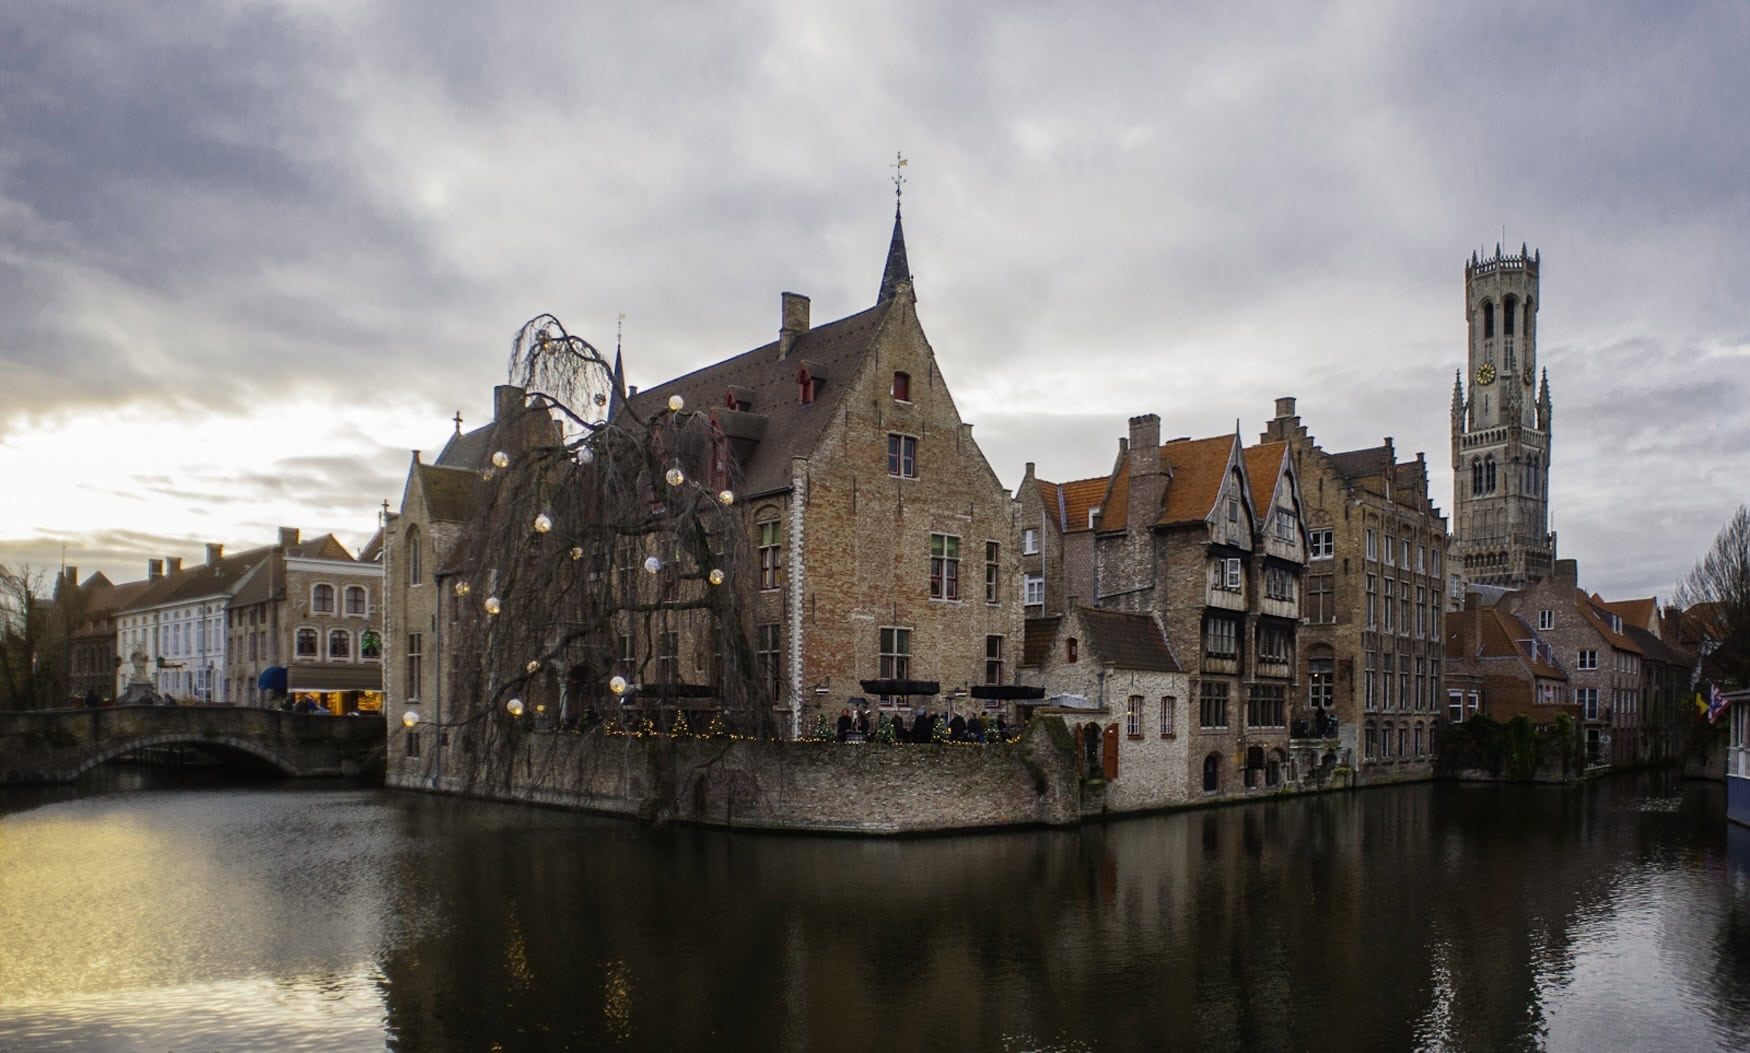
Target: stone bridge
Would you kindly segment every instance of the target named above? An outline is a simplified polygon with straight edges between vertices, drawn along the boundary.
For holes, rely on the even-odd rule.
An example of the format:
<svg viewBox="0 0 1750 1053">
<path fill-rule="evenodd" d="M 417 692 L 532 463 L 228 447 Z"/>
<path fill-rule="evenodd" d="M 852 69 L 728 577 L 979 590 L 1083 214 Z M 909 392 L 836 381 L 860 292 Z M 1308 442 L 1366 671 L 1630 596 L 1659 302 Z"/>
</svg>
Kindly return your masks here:
<svg viewBox="0 0 1750 1053">
<path fill-rule="evenodd" d="M 227 706 L 122 706 L 0 713 L 0 785 L 70 781 L 103 762 L 146 747 L 193 747 L 222 762 L 275 771 L 289 777 L 355 776 L 380 759 L 386 742 L 383 717 L 372 715 L 340 717 Z"/>
</svg>

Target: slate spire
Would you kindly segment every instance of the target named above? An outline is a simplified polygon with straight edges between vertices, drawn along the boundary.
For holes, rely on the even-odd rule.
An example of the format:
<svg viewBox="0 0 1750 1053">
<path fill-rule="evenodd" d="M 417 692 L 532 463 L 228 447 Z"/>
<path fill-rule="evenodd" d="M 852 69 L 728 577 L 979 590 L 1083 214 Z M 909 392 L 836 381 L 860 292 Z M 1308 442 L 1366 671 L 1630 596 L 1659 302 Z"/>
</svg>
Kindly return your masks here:
<svg viewBox="0 0 1750 1053">
<path fill-rule="evenodd" d="M 884 303 L 894 298 L 901 282 L 909 286 L 912 280 L 906 253 L 901 217 L 900 200 L 905 179 L 902 171 L 909 163 L 902 155 L 896 154 L 894 181 L 896 197 L 895 222 L 877 303 Z"/>
</svg>

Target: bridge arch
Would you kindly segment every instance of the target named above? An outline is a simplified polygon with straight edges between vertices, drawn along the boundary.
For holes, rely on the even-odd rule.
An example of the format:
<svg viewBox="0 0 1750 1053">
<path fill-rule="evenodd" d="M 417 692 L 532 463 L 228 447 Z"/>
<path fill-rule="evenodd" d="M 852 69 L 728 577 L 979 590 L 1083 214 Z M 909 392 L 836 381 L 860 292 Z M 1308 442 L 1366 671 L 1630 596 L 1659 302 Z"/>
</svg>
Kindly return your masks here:
<svg viewBox="0 0 1750 1053">
<path fill-rule="evenodd" d="M 77 778 L 97 766 L 140 749 L 161 746 L 184 746 L 215 754 L 223 761 L 225 753 L 244 754 L 261 762 L 286 777 L 300 777 L 306 774 L 280 754 L 248 740 L 234 736 L 199 736 L 182 733 L 167 733 L 140 737 L 105 744 L 100 750 L 85 757 L 70 771 L 69 778 Z"/>
</svg>

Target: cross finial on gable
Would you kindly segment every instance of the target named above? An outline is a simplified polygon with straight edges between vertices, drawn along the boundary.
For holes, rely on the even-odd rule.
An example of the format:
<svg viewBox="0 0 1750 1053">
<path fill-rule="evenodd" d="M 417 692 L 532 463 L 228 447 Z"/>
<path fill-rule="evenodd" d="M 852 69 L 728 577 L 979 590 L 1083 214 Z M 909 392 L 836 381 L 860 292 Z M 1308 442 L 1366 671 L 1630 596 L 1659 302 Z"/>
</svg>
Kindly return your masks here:
<svg viewBox="0 0 1750 1053">
<path fill-rule="evenodd" d="M 896 213 L 897 213 L 904 183 L 906 181 L 902 171 L 909 163 L 903 156 L 901 152 L 896 151 L 896 161 L 894 165 L 895 173 L 892 179 L 895 186 L 896 198 Z"/>
<path fill-rule="evenodd" d="M 461 435 L 463 419 L 459 409 L 458 409 L 453 419 L 454 421 L 456 433 Z"/>
</svg>

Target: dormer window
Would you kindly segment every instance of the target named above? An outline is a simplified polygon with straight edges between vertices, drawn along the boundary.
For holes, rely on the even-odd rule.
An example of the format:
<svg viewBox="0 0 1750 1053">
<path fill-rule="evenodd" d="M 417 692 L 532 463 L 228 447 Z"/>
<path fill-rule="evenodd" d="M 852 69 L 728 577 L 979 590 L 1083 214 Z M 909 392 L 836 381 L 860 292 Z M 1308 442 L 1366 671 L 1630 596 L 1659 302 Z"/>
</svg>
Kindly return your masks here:
<svg viewBox="0 0 1750 1053">
<path fill-rule="evenodd" d="M 1102 510 L 1100 506 L 1093 506 L 1088 511 L 1088 527 L 1091 529 L 1095 527 Z"/>
<path fill-rule="evenodd" d="M 1079 659 L 1079 644 L 1077 638 L 1071 637 L 1066 640 L 1066 661 L 1069 663 L 1076 663 Z"/>
<path fill-rule="evenodd" d="M 807 368 L 803 367 L 797 372 L 798 398 L 799 404 L 808 405 L 814 401 L 816 393 L 816 381 Z"/>
<path fill-rule="evenodd" d="M 893 375 L 892 396 L 895 401 L 907 402 L 911 401 L 910 390 L 910 377 L 908 373 L 901 371 L 896 371 Z"/>
</svg>

